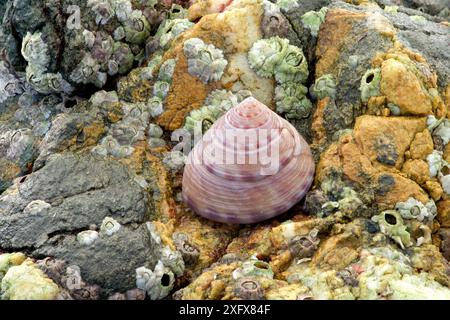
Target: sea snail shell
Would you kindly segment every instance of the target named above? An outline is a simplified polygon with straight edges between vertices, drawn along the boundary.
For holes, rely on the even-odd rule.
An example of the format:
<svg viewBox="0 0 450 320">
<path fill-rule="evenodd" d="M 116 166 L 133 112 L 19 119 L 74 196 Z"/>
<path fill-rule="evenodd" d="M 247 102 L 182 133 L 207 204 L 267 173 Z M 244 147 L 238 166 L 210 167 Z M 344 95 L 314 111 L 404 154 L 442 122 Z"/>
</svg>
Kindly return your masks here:
<svg viewBox="0 0 450 320">
<path fill-rule="evenodd" d="M 314 161 L 309 146 L 292 125 L 255 99 L 250 97 L 231 109 L 214 123 L 190 153 L 184 170 L 182 186 L 183 199 L 190 208 L 200 215 L 211 220 L 227 223 L 254 223 L 268 219 L 285 212 L 302 199 L 310 187 L 314 176 Z"/>
</svg>

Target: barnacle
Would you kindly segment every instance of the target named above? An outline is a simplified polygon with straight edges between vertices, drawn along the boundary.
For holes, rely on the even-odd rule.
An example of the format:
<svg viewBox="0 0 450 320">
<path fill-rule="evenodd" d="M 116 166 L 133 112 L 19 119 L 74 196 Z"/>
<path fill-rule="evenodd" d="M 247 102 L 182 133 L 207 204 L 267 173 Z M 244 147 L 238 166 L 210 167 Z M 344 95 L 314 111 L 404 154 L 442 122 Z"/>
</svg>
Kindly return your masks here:
<svg viewBox="0 0 450 320">
<path fill-rule="evenodd" d="M 225 112 L 225 110 L 219 106 L 215 105 L 207 105 L 199 109 L 191 111 L 187 117 L 186 116 L 184 128 L 192 133 L 199 131 L 203 133 L 207 131 L 217 119 L 221 117 Z"/>
<path fill-rule="evenodd" d="M 181 254 L 186 265 L 194 265 L 198 260 L 200 253 L 199 249 L 189 241 L 188 236 L 184 233 L 174 233 L 172 237 L 175 245 L 177 249 Z"/>
<path fill-rule="evenodd" d="M 106 83 L 107 76 L 106 73 L 100 71 L 100 66 L 96 60 L 89 54 L 85 54 L 85 55 L 81 61 L 73 71 L 70 75 L 71 80 L 77 83 L 87 84 L 91 83 L 95 85 L 100 88 Z"/>
<path fill-rule="evenodd" d="M 142 70 L 140 75 L 142 79 L 151 80 L 155 76 L 154 72 L 161 63 L 162 59 L 162 56 L 160 55 L 156 55 L 148 62 L 147 67 L 142 68 Z"/>
<path fill-rule="evenodd" d="M 113 2 L 112 2 L 116 16 L 119 21 L 123 23 L 130 19 L 131 16 L 133 11 L 132 4 L 130 0 L 113 0 Z M 97 0 L 100 1 L 102 0 Z"/>
<path fill-rule="evenodd" d="M 103 156 L 111 155 L 118 158 L 121 158 L 129 156 L 134 152 L 134 148 L 130 146 L 124 146 L 120 145 L 116 139 L 110 135 L 108 135 L 101 140 L 100 144 L 92 149 L 93 153 Z"/>
<path fill-rule="evenodd" d="M 150 111 L 150 115 L 155 118 L 162 114 L 164 110 L 163 107 L 163 103 L 162 99 L 157 96 L 155 96 L 151 98 L 147 101 Z"/>
<path fill-rule="evenodd" d="M 129 18 L 123 22 L 124 29 L 125 33 L 125 40 L 130 43 L 135 44 L 140 44 L 148 38 L 150 34 L 151 26 L 146 18 L 140 10 L 134 10 L 131 14 Z"/>
<path fill-rule="evenodd" d="M 133 66 L 134 56 L 130 48 L 127 44 L 120 42 L 116 42 L 113 47 L 113 52 L 110 61 L 115 68 L 115 70 L 111 70 L 109 67 L 109 74 L 112 75 L 117 74 L 115 73 L 123 74 L 130 70 Z"/>
<path fill-rule="evenodd" d="M 310 115 L 312 109 L 312 105 L 310 101 L 306 98 L 307 88 L 300 84 L 296 83 L 287 83 L 282 85 L 278 85 L 275 90 L 275 99 L 277 108 L 277 112 L 285 114 L 287 118 L 295 119 L 299 119 L 306 118 Z"/>
<path fill-rule="evenodd" d="M 38 92 L 44 94 L 57 93 L 61 92 L 66 93 L 71 93 L 73 90 L 72 86 L 64 79 L 60 73 L 42 73 L 40 69 L 36 69 L 36 66 L 29 64 L 26 69 L 26 74 L 27 82 Z"/>
<path fill-rule="evenodd" d="M 251 92 L 244 90 L 239 91 L 235 94 L 229 91 L 223 90 L 213 90 L 205 100 L 204 106 L 199 109 L 191 111 L 189 115 L 186 118 L 184 128 L 192 134 L 197 130 L 201 130 L 203 133 L 207 131 L 215 121 L 219 118 L 227 111 L 249 96 L 251 96 Z"/>
<path fill-rule="evenodd" d="M 361 100 L 366 103 L 369 99 L 371 97 L 380 95 L 381 70 L 381 69 L 377 68 L 375 69 L 370 69 L 366 71 L 361 80 L 360 90 L 361 92 Z"/>
<path fill-rule="evenodd" d="M 259 282 L 255 279 L 251 277 L 244 277 L 237 280 L 235 284 L 233 292 L 236 297 L 245 300 L 260 300 L 264 299 L 264 290 Z"/>
<path fill-rule="evenodd" d="M 97 240 L 99 236 L 97 231 L 91 230 L 85 230 L 87 231 L 83 231 L 77 234 L 76 238 L 77 240 L 81 245 L 88 246 L 92 244 Z"/>
<path fill-rule="evenodd" d="M 181 253 L 178 251 L 174 251 L 169 248 L 168 246 L 164 247 L 160 250 L 160 258 L 164 265 L 165 266 L 171 270 L 176 276 L 180 276 L 183 274 L 185 267 L 183 259 Z"/>
<path fill-rule="evenodd" d="M 162 262 L 158 261 L 153 271 L 145 267 L 141 267 L 136 270 L 136 286 L 140 289 L 146 291 L 150 299 L 154 300 L 158 300 L 166 297 L 170 293 L 173 288 L 174 283 L 175 279 L 174 275 L 170 269 L 166 268 Z"/>
<path fill-rule="evenodd" d="M 232 275 L 234 279 L 238 279 L 244 277 L 261 277 L 269 279 L 273 279 L 274 274 L 270 265 L 266 262 L 257 259 L 252 257 L 251 259 L 244 262 L 241 267 L 233 271 Z"/>
<path fill-rule="evenodd" d="M 435 203 L 431 200 L 425 205 L 421 202 L 411 197 L 406 201 L 397 203 L 395 207 L 399 212 L 403 218 L 408 219 L 416 219 L 420 221 L 428 220 L 432 220 L 437 213 L 437 209 Z"/>
<path fill-rule="evenodd" d="M 159 98 L 163 101 L 165 99 L 169 92 L 170 88 L 170 83 L 163 81 L 158 81 L 154 83 L 153 92 L 154 96 L 158 97 Z"/>
<path fill-rule="evenodd" d="M 392 210 L 387 210 L 378 215 L 372 217 L 372 221 L 377 222 L 379 226 L 382 233 L 388 236 L 398 243 L 401 247 L 403 249 L 412 245 L 410 234 L 407 230 L 407 228 L 404 224 L 402 217 L 398 211 Z"/>
<path fill-rule="evenodd" d="M 288 45 L 286 53 L 281 61 L 276 65 L 275 70 L 275 77 L 276 81 L 280 84 L 286 83 L 297 82 L 303 83 L 307 80 L 309 72 L 308 71 L 308 65 L 305 57 L 301 49 L 292 45 Z"/>
<path fill-rule="evenodd" d="M 114 11 L 110 1 L 106 0 L 89 0 L 87 4 L 95 14 L 95 21 L 97 25 L 103 25 L 107 23 L 114 15 Z"/>
<path fill-rule="evenodd" d="M 149 137 L 156 138 L 161 138 L 163 134 L 163 131 L 161 127 L 155 124 L 151 123 L 149 127 L 148 132 Z"/>
<path fill-rule="evenodd" d="M 429 167 L 430 177 L 434 177 L 438 175 L 438 174 L 444 166 L 448 165 L 448 163 L 444 160 L 443 159 L 443 154 L 441 151 L 433 150 L 433 152 L 426 157 Z"/>
<path fill-rule="evenodd" d="M 0 61 L 0 103 L 5 102 L 7 98 L 23 93 L 23 87 L 19 79 L 13 74 L 9 70 L 6 65 L 4 61 Z"/>
<path fill-rule="evenodd" d="M 318 230 L 313 228 L 308 234 L 296 236 L 292 238 L 289 244 L 289 249 L 293 255 L 299 259 L 309 258 L 313 255 L 316 250 L 320 240 L 317 236 L 318 234 Z"/>
<path fill-rule="evenodd" d="M 255 42 L 251 48 L 248 53 L 248 59 L 250 66 L 258 75 L 262 77 L 269 78 L 274 75 L 275 68 L 283 59 L 288 49 L 289 43 L 288 39 L 284 39 L 277 37 L 273 37 L 268 39 L 262 39 Z"/>
<path fill-rule="evenodd" d="M 24 59 L 37 68 L 42 72 L 46 71 L 50 63 L 50 56 L 48 50 L 48 46 L 42 38 L 42 33 L 38 32 L 31 34 L 29 31 L 24 38 L 22 43 L 22 47 L 21 52 Z"/>
<path fill-rule="evenodd" d="M 330 98 L 334 99 L 336 95 L 336 85 L 334 77 L 332 74 L 325 74 L 316 80 L 312 90 L 318 99 L 322 99 L 326 97 L 330 97 Z"/>
<path fill-rule="evenodd" d="M 110 217 L 105 217 L 102 222 L 101 226 L 100 227 L 100 232 L 109 236 L 110 236 L 119 231 L 121 227 L 120 223 L 119 223 L 114 219 Z"/>
<path fill-rule="evenodd" d="M 311 33 L 313 36 L 317 36 L 320 28 L 320 25 L 324 22 L 327 11 L 327 7 L 323 7 L 318 11 L 311 11 L 307 12 L 302 16 L 301 20 L 304 26 L 310 29 Z"/>
<path fill-rule="evenodd" d="M 211 44 L 205 44 L 200 38 L 192 38 L 184 41 L 184 53 L 188 60 L 188 73 L 200 79 L 204 83 L 206 83 L 220 80 L 228 63 L 224 56 L 222 51 Z"/>
<path fill-rule="evenodd" d="M 158 80 L 163 81 L 170 83 L 171 83 L 172 79 L 172 76 L 174 72 L 176 64 L 176 60 L 174 59 L 168 59 L 162 64 L 159 70 L 158 79 Z"/>
<path fill-rule="evenodd" d="M 155 37 L 159 37 L 159 41 L 161 48 L 165 49 L 171 44 L 172 40 L 185 31 L 195 25 L 187 19 L 174 19 L 172 20 L 167 20 L 159 27 Z"/>
<path fill-rule="evenodd" d="M 27 205 L 23 211 L 24 214 L 30 214 L 32 215 L 39 214 L 48 209 L 52 207 L 50 204 L 42 200 L 33 200 Z"/>
<path fill-rule="evenodd" d="M 447 145 L 450 141 L 450 120 L 444 118 L 437 120 L 433 115 L 429 115 L 427 119 L 427 123 L 429 131 L 432 132 L 433 136 L 438 136 L 441 141 L 443 146 Z"/>
</svg>

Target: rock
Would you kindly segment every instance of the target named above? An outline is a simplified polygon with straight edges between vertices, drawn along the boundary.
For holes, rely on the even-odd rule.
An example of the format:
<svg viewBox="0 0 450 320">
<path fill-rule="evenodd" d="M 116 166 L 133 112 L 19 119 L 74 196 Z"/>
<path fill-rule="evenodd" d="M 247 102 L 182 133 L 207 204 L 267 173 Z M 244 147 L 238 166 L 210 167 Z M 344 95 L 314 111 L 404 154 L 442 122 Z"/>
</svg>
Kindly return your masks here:
<svg viewBox="0 0 450 320">
<path fill-rule="evenodd" d="M 53 156 L 44 167 L 30 175 L 23 183 L 15 186 L 1 196 L 0 247 L 12 249 L 27 247 L 35 255 L 55 257 L 80 266 L 83 277 L 89 282 L 97 284 L 109 290 L 126 290 L 134 287 L 134 271 L 137 267 L 147 264 L 151 266 L 155 264 L 155 247 L 145 226 L 140 224 L 144 223 L 151 209 L 145 192 L 131 177 L 127 168 L 117 162 L 97 159 L 92 156 L 79 156 L 71 154 Z M 74 233 L 87 228 L 93 224 L 100 226 L 104 218 L 109 216 L 120 222 L 124 227 L 111 236 L 100 237 L 95 243 L 86 247 L 77 243 Z M 27 204 L 34 199 L 38 199 L 48 202 L 51 206 L 36 214 L 27 214 L 23 212 Z"/>
</svg>

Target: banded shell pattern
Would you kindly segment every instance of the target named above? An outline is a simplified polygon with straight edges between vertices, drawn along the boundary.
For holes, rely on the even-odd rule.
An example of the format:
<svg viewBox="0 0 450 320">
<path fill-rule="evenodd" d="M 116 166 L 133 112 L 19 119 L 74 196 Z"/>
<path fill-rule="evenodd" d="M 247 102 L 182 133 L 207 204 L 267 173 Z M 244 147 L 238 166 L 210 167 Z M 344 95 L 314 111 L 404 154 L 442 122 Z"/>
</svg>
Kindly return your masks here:
<svg viewBox="0 0 450 320">
<path fill-rule="evenodd" d="M 183 176 L 183 199 L 188 206 L 201 216 L 214 221 L 239 224 L 254 223 L 268 219 L 287 211 L 304 197 L 311 185 L 314 174 L 314 161 L 309 146 L 292 125 L 251 96 L 233 108 L 215 122 L 189 154 Z"/>
</svg>

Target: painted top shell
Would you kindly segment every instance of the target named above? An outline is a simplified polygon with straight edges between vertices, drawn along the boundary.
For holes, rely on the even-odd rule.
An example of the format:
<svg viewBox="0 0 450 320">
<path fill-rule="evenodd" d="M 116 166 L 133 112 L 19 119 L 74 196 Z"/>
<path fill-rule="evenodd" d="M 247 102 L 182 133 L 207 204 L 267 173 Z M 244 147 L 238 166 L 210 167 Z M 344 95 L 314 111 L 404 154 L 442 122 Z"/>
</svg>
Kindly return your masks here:
<svg viewBox="0 0 450 320">
<path fill-rule="evenodd" d="M 312 183 L 314 172 L 314 161 L 309 146 L 291 124 L 254 98 L 250 97 L 228 111 L 225 115 L 218 119 L 189 154 L 183 176 L 183 201 L 199 215 L 214 221 L 239 224 L 254 223 L 268 219 L 285 212 L 303 198 Z"/>
</svg>

